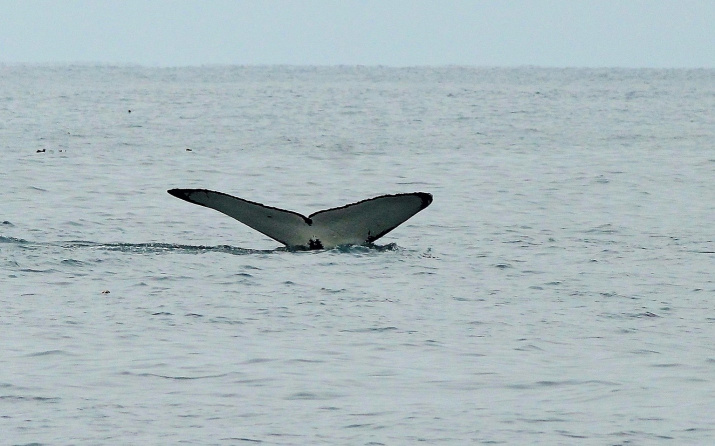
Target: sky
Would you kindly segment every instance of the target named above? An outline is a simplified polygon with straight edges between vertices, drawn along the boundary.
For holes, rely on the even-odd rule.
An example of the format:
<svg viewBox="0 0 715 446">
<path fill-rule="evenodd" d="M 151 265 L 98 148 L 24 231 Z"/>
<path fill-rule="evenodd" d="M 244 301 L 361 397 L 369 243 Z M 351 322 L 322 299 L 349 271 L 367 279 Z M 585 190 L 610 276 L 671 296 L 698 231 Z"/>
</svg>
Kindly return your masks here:
<svg viewBox="0 0 715 446">
<path fill-rule="evenodd" d="M 187 1 L 175 0 L 0 0 L 0 64 L 39 63 L 89 63 L 156 66 L 241 65 L 352 65 L 429 66 L 442 65 L 493 66 L 600 67 L 715 68 L 715 0 L 361 0 L 219 0 Z"/>
</svg>

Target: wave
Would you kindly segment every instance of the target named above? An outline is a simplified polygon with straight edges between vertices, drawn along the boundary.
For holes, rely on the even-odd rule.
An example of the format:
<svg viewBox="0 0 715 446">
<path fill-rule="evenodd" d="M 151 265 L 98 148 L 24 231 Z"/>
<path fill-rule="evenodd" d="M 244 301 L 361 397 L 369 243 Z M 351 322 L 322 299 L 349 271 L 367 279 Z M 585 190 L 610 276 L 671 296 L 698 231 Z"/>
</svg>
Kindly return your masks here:
<svg viewBox="0 0 715 446">
<path fill-rule="evenodd" d="M 223 245 L 212 246 L 206 245 L 193 245 L 155 242 L 143 243 L 105 243 L 81 240 L 71 241 L 45 242 L 34 242 L 19 238 L 0 236 L 0 243 L 11 244 L 26 248 L 35 248 L 44 246 L 49 248 L 76 249 L 90 249 L 131 253 L 146 253 L 150 254 L 173 253 L 185 253 L 192 254 L 213 253 L 217 252 L 235 255 L 268 254 L 286 252 L 332 252 L 357 254 L 371 252 L 394 251 L 400 248 L 394 243 L 383 245 L 347 246 L 339 246 L 332 249 L 321 251 L 308 251 L 283 247 L 272 249 L 262 250 Z"/>
</svg>

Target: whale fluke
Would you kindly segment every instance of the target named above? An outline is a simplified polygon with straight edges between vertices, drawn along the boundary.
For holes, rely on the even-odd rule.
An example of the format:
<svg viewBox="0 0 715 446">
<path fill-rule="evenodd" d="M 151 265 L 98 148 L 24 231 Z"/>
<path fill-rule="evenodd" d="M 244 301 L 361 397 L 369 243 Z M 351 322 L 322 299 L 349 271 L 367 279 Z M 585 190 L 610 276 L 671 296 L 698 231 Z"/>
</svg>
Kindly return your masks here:
<svg viewBox="0 0 715 446">
<path fill-rule="evenodd" d="M 373 242 L 388 233 L 420 211 L 430 205 L 433 199 L 431 194 L 422 192 L 379 196 L 343 206 L 315 212 L 307 217 L 295 212 L 268 206 L 219 192 L 203 189 L 169 189 L 168 193 L 183 200 L 219 211 L 289 247 L 301 249 L 328 249 L 342 245 L 361 245 Z"/>
</svg>

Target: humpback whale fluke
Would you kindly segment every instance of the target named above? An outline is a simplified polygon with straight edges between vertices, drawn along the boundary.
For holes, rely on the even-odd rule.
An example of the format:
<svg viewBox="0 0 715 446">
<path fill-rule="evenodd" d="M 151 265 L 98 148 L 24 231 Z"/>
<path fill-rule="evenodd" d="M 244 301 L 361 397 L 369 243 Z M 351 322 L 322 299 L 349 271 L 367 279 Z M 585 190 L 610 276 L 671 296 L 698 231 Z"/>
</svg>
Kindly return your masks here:
<svg viewBox="0 0 715 446">
<path fill-rule="evenodd" d="M 343 206 L 315 212 L 307 217 L 295 212 L 268 206 L 219 192 L 203 189 L 169 189 L 168 193 L 183 200 L 219 211 L 289 247 L 304 249 L 327 249 L 342 245 L 360 245 L 373 242 L 388 233 L 420 211 L 430 205 L 433 199 L 431 194 L 422 192 L 378 196 Z"/>
</svg>

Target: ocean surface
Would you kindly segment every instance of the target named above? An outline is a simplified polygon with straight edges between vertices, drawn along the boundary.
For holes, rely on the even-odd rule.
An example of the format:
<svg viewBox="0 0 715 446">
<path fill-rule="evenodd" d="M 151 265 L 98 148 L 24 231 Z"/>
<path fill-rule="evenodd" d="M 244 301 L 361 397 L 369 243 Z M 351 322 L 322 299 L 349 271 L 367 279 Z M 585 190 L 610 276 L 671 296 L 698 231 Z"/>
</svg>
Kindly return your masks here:
<svg viewBox="0 0 715 446">
<path fill-rule="evenodd" d="M 715 70 L 544 69 L 539 68 L 231 67 L 162 68 L 58 65 L 40 66 L 0 65 L 0 429 L 3 445 L 189 444 L 194 445 L 384 445 L 431 444 L 658 445 L 715 444 Z M 305 214 L 383 194 L 422 191 L 434 194 L 433 204 L 371 246 L 295 253 L 221 213 L 176 199 L 165 192 L 174 187 L 212 189 Z"/>
</svg>

